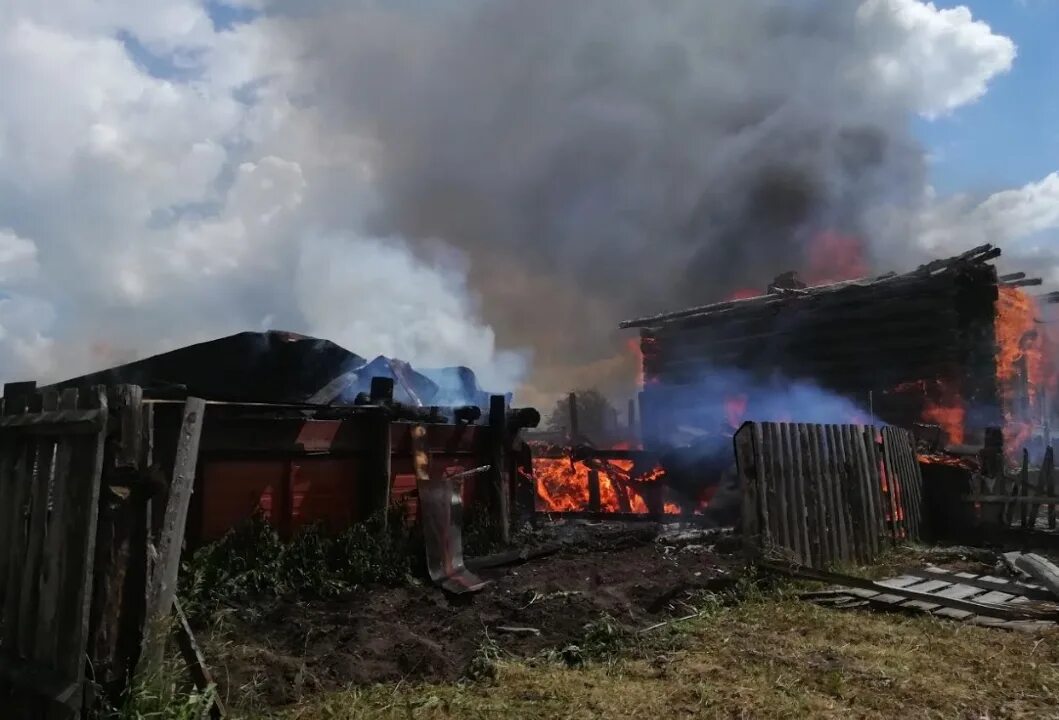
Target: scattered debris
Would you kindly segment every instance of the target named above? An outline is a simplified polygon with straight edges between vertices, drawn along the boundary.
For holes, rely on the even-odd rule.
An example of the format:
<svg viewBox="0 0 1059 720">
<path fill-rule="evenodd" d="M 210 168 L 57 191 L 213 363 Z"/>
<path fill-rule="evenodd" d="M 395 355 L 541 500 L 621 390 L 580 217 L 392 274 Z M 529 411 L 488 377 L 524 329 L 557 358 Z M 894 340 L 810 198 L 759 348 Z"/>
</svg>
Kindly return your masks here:
<svg viewBox="0 0 1059 720">
<path fill-rule="evenodd" d="M 951 573 L 939 568 L 929 568 L 924 572 L 913 572 L 885 580 L 877 581 L 796 565 L 764 563 L 765 569 L 795 578 L 832 584 L 827 590 L 803 593 L 801 597 L 818 603 L 841 607 L 858 607 L 866 605 L 874 608 L 912 610 L 987 626 L 1036 632 L 1059 624 L 1059 605 L 1040 601 L 1040 588 L 989 576 L 976 576 L 970 573 Z"/>
<path fill-rule="evenodd" d="M 1033 578 L 1039 581 L 1052 595 L 1055 600 L 1059 601 L 1059 567 L 1037 554 L 1023 554 L 1013 561 L 1015 566 Z"/>
</svg>

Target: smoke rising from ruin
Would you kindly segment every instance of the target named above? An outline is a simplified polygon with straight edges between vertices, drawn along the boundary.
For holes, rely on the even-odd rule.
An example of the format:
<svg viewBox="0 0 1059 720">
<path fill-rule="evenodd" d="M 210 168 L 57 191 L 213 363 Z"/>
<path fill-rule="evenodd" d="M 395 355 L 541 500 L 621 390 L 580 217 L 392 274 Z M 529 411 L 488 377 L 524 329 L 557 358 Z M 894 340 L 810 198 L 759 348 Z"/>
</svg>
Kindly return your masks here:
<svg viewBox="0 0 1059 720">
<path fill-rule="evenodd" d="M 427 10 L 415 4 L 342 10 L 332 3 L 288 26 L 295 43 L 311 58 L 303 81 L 332 127 L 374 139 L 370 161 L 381 203 L 372 219 L 376 229 L 413 238 L 438 237 L 465 251 L 471 260 L 470 280 L 502 345 L 537 348 L 533 385 L 555 393 L 575 383 L 581 367 L 597 374 L 620 346 L 614 328 L 622 318 L 722 299 L 738 287 L 763 288 L 778 272 L 806 267 L 818 238 L 848 237 L 861 246 L 854 268 L 918 262 L 915 223 L 925 199 L 925 158 L 908 129 L 912 113 L 939 114 L 974 97 L 985 88 L 981 76 L 958 88 L 933 88 L 930 69 L 914 77 L 898 58 L 914 46 L 903 12 L 926 7 L 908 2 L 829 3 L 596 0 L 505 0 L 498 2 L 461 2 Z M 972 24 L 964 59 L 993 58 L 1008 42 Z"/>
<path fill-rule="evenodd" d="M 546 404 L 573 386 L 629 392 L 635 375 L 619 319 L 719 299 L 742 287 L 762 288 L 777 273 L 798 268 L 822 279 L 858 268 L 899 269 L 966 244 L 965 227 L 1046 230 L 1057 223 L 1047 207 L 1057 183 L 1048 180 L 986 200 L 933 198 L 926 184 L 926 158 L 908 130 L 912 116 L 941 116 L 977 99 L 1014 59 L 1014 45 L 960 9 L 944 10 L 917 0 L 704 2 L 693 0 L 455 0 L 443 3 L 383 0 L 168 0 L 154 13 L 129 0 L 92 4 L 11 0 L 0 13 L 0 91 L 8 101 L 0 107 L 0 374 L 6 379 L 56 379 L 228 333 L 269 327 L 329 336 L 361 355 L 406 354 L 413 364 L 466 364 L 499 385 L 516 381 L 531 360 L 522 401 Z M 217 18 L 217 8 L 240 8 L 237 20 Z"/>
</svg>

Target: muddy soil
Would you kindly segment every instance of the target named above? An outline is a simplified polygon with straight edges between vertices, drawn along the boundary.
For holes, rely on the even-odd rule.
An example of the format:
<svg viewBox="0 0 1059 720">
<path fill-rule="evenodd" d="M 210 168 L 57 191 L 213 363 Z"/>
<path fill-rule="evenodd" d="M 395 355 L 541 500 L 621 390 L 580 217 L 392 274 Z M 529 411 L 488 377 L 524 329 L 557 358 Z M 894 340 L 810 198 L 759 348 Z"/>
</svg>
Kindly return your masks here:
<svg viewBox="0 0 1059 720">
<path fill-rule="evenodd" d="M 452 680 L 462 676 L 487 637 L 496 643 L 502 653 L 528 657 L 550 649 L 561 650 L 584 640 L 586 626 L 606 614 L 629 629 L 639 629 L 669 617 L 688 614 L 688 606 L 681 604 L 704 590 L 723 590 L 736 580 L 741 563 L 737 540 L 723 534 L 705 536 L 664 530 L 661 537 L 657 526 L 630 527 L 619 524 L 566 523 L 551 527 L 533 538 L 537 542 L 562 540 L 562 551 L 518 565 L 479 571 L 491 584 L 474 596 L 452 597 L 426 583 L 361 589 L 341 599 L 328 601 L 280 600 L 263 607 L 233 608 L 211 627 L 197 629 L 224 696 L 234 698 L 251 694 L 270 705 L 284 705 L 311 693 L 363 684 L 409 680 Z"/>
</svg>

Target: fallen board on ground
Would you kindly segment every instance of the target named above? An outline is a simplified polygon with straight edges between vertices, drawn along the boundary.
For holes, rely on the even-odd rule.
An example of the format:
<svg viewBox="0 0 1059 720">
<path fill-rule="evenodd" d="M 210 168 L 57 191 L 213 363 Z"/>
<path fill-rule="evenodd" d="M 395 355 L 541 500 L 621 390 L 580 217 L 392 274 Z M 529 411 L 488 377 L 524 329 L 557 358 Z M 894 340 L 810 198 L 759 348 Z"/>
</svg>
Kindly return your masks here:
<svg viewBox="0 0 1059 720">
<path fill-rule="evenodd" d="M 1059 604 L 1044 602 L 1048 592 L 1041 587 L 994 576 L 950 571 L 934 567 L 918 570 L 874 583 L 901 592 L 892 594 L 881 590 L 835 586 L 822 591 L 803 593 L 801 597 L 819 604 L 844 608 L 869 606 L 874 608 L 912 610 L 979 625 L 1034 633 L 1059 626 Z M 1054 607 L 1054 619 L 1017 619 L 1020 612 L 1032 608 L 1047 610 Z M 989 607 L 988 614 L 982 614 L 969 609 L 968 603 Z M 909 593 L 931 596 L 929 600 L 908 598 Z M 1005 618 L 1010 613 L 1011 619 Z"/>
</svg>

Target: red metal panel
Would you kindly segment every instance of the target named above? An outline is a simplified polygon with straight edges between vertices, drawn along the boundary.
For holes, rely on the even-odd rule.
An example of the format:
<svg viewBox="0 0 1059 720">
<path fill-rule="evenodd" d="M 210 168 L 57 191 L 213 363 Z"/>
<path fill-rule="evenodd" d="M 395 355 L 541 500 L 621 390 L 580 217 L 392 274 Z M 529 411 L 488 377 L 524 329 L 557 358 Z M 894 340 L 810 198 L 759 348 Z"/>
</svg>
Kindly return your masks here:
<svg viewBox="0 0 1059 720">
<path fill-rule="evenodd" d="M 207 461 L 204 465 L 202 487 L 202 540 L 216 540 L 259 510 L 270 523 L 277 524 L 283 515 L 282 491 L 288 468 L 287 461 Z"/>
<path fill-rule="evenodd" d="M 307 458 L 291 461 L 292 528 L 296 533 L 299 528 L 318 523 L 333 531 L 341 531 L 359 519 L 356 483 L 358 472 L 358 460 L 351 458 Z"/>
<path fill-rule="evenodd" d="M 260 461 L 238 460 L 229 461 L 213 460 L 206 461 L 202 486 L 202 541 L 215 540 L 259 512 L 284 535 L 289 535 L 300 528 L 320 522 L 333 531 L 341 531 L 359 519 L 356 483 L 358 459 L 353 458 L 300 458 Z"/>
<path fill-rule="evenodd" d="M 479 452 L 480 431 L 484 428 L 471 425 L 453 425 L 427 424 L 427 444 L 430 451 L 434 453 L 474 453 Z M 394 453 L 400 455 L 412 455 L 411 440 L 411 429 L 415 423 L 401 422 L 391 423 L 391 446 Z"/>
</svg>

